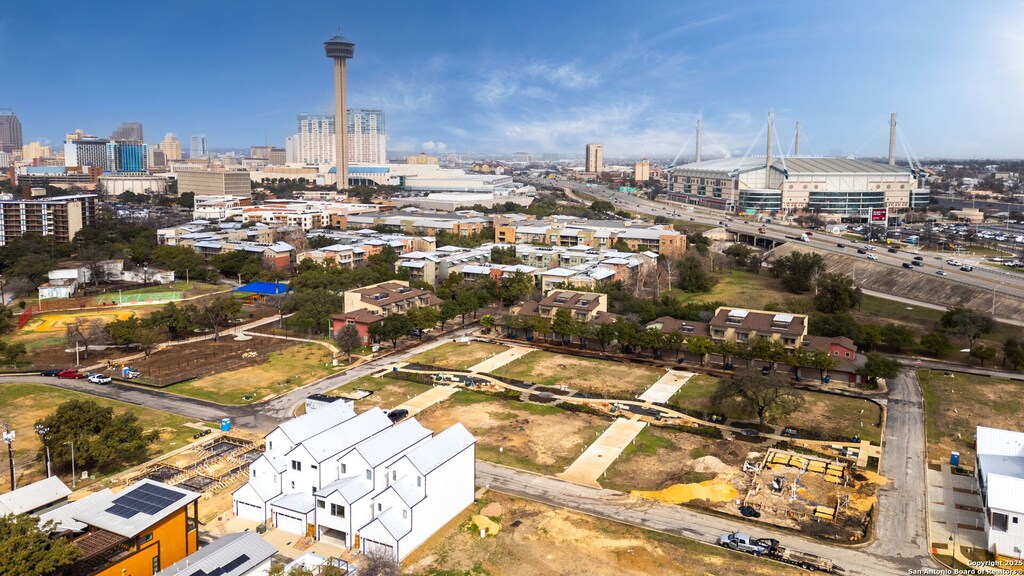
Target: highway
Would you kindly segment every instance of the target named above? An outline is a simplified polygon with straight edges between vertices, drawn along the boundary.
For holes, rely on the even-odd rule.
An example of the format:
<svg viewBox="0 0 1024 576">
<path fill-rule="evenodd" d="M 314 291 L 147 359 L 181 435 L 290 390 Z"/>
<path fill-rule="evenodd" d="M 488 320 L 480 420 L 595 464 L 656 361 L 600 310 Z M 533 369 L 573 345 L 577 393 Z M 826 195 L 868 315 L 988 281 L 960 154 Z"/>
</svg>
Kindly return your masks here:
<svg viewBox="0 0 1024 576">
<path fill-rule="evenodd" d="M 540 187 L 568 188 L 575 192 L 584 193 L 611 202 L 616 208 L 653 217 L 660 216 L 673 219 L 723 227 L 735 232 L 740 232 L 779 242 L 799 242 L 796 238 L 807 230 L 775 223 L 767 224 L 745 221 L 740 217 L 714 212 L 699 207 L 667 204 L 636 197 L 604 186 L 569 181 L 516 177 L 521 181 Z M 959 255 L 923 253 L 923 266 L 913 268 L 921 273 L 939 276 L 936 271 L 946 272 L 944 277 L 986 290 L 1024 298 L 1024 274 L 1002 270 L 986 265 L 977 264 L 972 272 L 965 272 L 944 262 L 949 258 L 965 259 Z M 805 245 L 821 250 L 865 258 L 868 254 L 859 255 L 856 250 L 864 248 L 867 243 L 860 241 L 856 242 L 821 231 L 813 231 Z M 903 250 L 895 254 L 889 253 L 884 245 L 876 245 L 875 250 L 867 252 L 878 258 L 877 263 L 900 267 L 905 263 L 911 263 L 919 253 Z M 765 233 L 758 232 L 763 226 Z M 843 244 L 845 248 L 840 248 L 837 244 Z"/>
</svg>

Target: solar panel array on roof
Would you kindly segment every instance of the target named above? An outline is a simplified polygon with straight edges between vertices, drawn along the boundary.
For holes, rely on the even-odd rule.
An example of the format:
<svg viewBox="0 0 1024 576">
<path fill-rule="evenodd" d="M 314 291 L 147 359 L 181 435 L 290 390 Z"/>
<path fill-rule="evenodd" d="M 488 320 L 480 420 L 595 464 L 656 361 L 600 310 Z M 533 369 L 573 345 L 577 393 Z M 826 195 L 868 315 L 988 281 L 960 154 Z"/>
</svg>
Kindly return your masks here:
<svg viewBox="0 0 1024 576">
<path fill-rule="evenodd" d="M 242 554 L 233 560 L 220 567 L 216 568 L 211 572 L 207 572 L 203 570 L 197 571 L 193 576 L 220 576 L 231 573 L 236 568 L 249 560 L 249 556 Z"/>
<path fill-rule="evenodd" d="M 180 499 L 184 494 L 151 484 L 144 484 L 128 493 L 113 500 L 111 507 L 107 508 L 106 512 L 126 519 L 130 519 L 137 514 L 142 513 L 149 515 L 154 515 Z"/>
</svg>

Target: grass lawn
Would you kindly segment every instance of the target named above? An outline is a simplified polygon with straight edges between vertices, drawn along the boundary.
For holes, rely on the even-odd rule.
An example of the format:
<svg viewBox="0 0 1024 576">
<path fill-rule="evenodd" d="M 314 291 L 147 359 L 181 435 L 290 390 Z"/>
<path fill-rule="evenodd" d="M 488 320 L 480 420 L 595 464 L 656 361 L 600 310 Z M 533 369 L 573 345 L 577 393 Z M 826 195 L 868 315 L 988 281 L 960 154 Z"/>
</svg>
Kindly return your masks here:
<svg viewBox="0 0 1024 576">
<path fill-rule="evenodd" d="M 719 279 L 710 292 L 702 293 L 688 293 L 677 290 L 672 291 L 682 303 L 720 301 L 732 306 L 742 306 L 746 308 L 763 309 L 768 303 L 779 303 L 785 298 L 807 298 L 789 293 L 782 288 L 781 280 L 773 277 L 765 270 L 760 274 L 739 270 L 734 270 L 722 275 L 717 275 Z"/>
<path fill-rule="evenodd" d="M 463 513 L 432 536 L 403 562 L 403 574 L 418 576 L 561 576 L 565 574 L 586 574 L 590 576 L 620 576 L 646 574 L 682 576 L 706 576 L 712 574 L 740 574 L 754 576 L 793 576 L 806 573 L 797 568 L 763 560 L 750 555 L 691 540 L 668 535 L 494 492 L 488 492 Z M 496 523 L 497 533 L 480 539 L 477 523 Z M 485 506 L 489 506 L 497 515 L 486 518 L 480 516 Z"/>
<path fill-rule="evenodd" d="M 634 397 L 640 394 L 665 374 L 665 370 L 639 365 L 590 359 L 542 351 L 533 351 L 494 371 L 496 375 L 537 383 L 546 386 L 555 386 L 564 385 L 571 388 L 594 394 L 616 394 L 622 396 Z"/>
<path fill-rule="evenodd" d="M 974 446 L 977 425 L 1014 430 L 1024 429 L 1024 406 L 1020 399 L 1024 393 L 1024 382 L 958 373 L 947 377 L 940 371 L 923 370 L 917 373 L 925 401 L 926 426 L 929 458 L 947 459 L 951 450 L 960 451 L 962 463 L 973 464 L 975 455 Z"/>
<path fill-rule="evenodd" d="M 795 428 L 809 433 L 813 436 L 847 438 L 858 435 L 863 439 L 876 443 L 880 442 L 881 428 L 879 422 L 881 407 L 867 400 L 811 391 L 800 391 L 805 403 L 795 412 L 784 418 L 776 417 L 769 420 L 771 424 Z M 756 422 L 756 417 L 743 405 L 729 403 L 720 407 L 712 407 L 710 400 L 718 385 L 719 379 L 706 375 L 696 375 L 683 385 L 669 401 L 670 405 L 691 411 L 718 413 L 733 419 Z"/>
<path fill-rule="evenodd" d="M 870 295 L 863 295 L 860 310 L 852 310 L 853 317 L 860 322 L 870 322 L 884 325 L 889 322 L 903 323 L 909 325 L 917 331 L 919 337 L 932 330 L 936 329 L 944 311 L 917 306 Z M 1002 342 L 1007 338 L 1013 336 L 1019 338 L 1021 333 L 1020 327 L 1010 325 L 997 322 L 996 331 L 982 337 L 979 342 L 1001 349 Z M 967 343 L 952 338 L 951 342 L 957 349 L 967 347 Z M 966 354 L 962 359 L 966 360 Z"/>
<path fill-rule="evenodd" d="M 170 392 L 229 405 L 246 404 L 291 390 L 318 378 L 328 375 L 337 369 L 330 367 L 331 352 L 324 347 L 313 344 L 305 344 L 270 353 L 267 361 L 256 365 L 170 386 L 164 389 Z M 252 394 L 251 399 L 245 400 L 243 396 Z"/>
<path fill-rule="evenodd" d="M 372 391 L 374 393 L 365 398 L 355 401 L 355 408 L 358 413 L 374 407 L 392 408 L 401 404 L 407 400 L 432 388 L 428 385 L 387 378 L 377 378 L 370 376 L 363 376 L 343 386 L 334 389 L 329 392 L 330 395 L 353 395 L 356 389 Z"/>
<path fill-rule="evenodd" d="M 152 445 L 148 456 L 152 457 L 181 447 L 192 441 L 191 437 L 197 430 L 184 426 L 188 419 L 181 416 L 40 384 L 14 384 L 0 385 L 0 421 L 7 423 L 18 433 L 15 444 L 15 459 L 19 486 L 45 477 L 45 464 L 34 460 L 41 445 L 39 438 L 33 431 L 34 423 L 54 411 L 60 403 L 70 400 L 94 400 L 98 405 L 114 407 L 115 413 L 127 411 L 137 414 L 141 425 L 147 430 L 160 430 L 160 439 Z M 70 478 L 65 479 L 70 485 Z M 4 475 L 4 485 L 7 479 Z"/>
<path fill-rule="evenodd" d="M 412 357 L 409 361 L 429 365 L 455 369 L 467 369 L 490 357 L 508 350 L 507 346 L 482 342 L 473 342 L 467 343 L 449 342 Z"/>
<path fill-rule="evenodd" d="M 567 412 L 555 407 L 517 402 L 478 392 L 459 390 L 448 399 L 421 412 L 416 417 L 425 427 L 438 432 L 457 422 L 461 422 L 477 439 L 477 457 L 488 461 L 545 474 L 552 474 L 564 471 L 610 424 L 608 420 L 595 415 Z"/>
</svg>

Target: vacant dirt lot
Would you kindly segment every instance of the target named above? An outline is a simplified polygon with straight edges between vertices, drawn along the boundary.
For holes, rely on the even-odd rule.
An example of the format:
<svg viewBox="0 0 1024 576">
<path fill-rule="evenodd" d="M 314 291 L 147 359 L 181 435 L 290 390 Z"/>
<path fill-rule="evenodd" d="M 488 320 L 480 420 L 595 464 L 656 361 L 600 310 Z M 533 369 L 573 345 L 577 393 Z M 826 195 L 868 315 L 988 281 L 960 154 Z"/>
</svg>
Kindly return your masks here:
<svg viewBox="0 0 1024 576">
<path fill-rule="evenodd" d="M 357 390 L 369 390 L 373 394 L 355 401 L 354 405 L 356 412 L 362 412 L 374 407 L 392 408 L 421 393 L 431 388 L 427 385 L 387 378 L 377 378 L 370 376 L 363 376 L 341 387 L 331 390 L 328 394 L 333 395 L 355 397 Z"/>
<path fill-rule="evenodd" d="M 459 391 L 450 398 L 418 414 L 417 419 L 426 427 L 436 431 L 444 429 L 456 422 L 461 422 L 477 439 L 477 456 L 490 461 L 515 467 L 550 474 L 561 472 L 611 424 L 609 420 L 593 415 L 567 412 L 554 407 L 530 404 L 496 398 L 479 392 Z"/>
<path fill-rule="evenodd" d="M 562 385 L 585 392 L 600 395 L 607 394 L 634 397 L 640 394 L 664 375 L 665 371 L 651 367 L 583 358 L 542 351 L 534 351 L 496 370 L 494 374 L 530 382 L 535 382 L 545 386 L 557 386 Z"/>
<path fill-rule="evenodd" d="M 249 351 L 257 354 L 251 360 L 252 366 L 230 371 L 222 372 L 195 380 L 170 386 L 164 389 L 170 392 L 231 405 L 253 403 L 270 396 L 283 393 L 335 371 L 331 365 L 332 353 L 325 347 L 313 344 L 304 344 L 260 355 L 255 349 Z M 263 343 L 266 338 L 254 338 L 251 342 Z M 146 366 L 144 362 L 139 364 L 140 368 Z M 277 339 L 270 342 L 282 342 Z"/>
<path fill-rule="evenodd" d="M 412 357 L 409 361 L 417 363 L 461 370 L 469 368 L 490 357 L 505 351 L 508 347 L 496 344 L 475 341 L 467 343 L 450 342 L 437 347 Z"/>
<path fill-rule="evenodd" d="M 95 401 L 98 405 L 114 407 L 115 413 L 126 411 L 135 412 L 145 430 L 160 430 L 160 439 L 151 446 L 150 457 L 179 448 L 190 442 L 195 429 L 183 426 L 188 421 L 184 417 L 39 384 L 5 384 L 0 387 L 0 421 L 10 424 L 17 433 L 17 438 L 14 444 L 18 484 L 22 486 L 45 476 L 45 466 L 42 461 L 36 463 L 35 458 L 41 446 L 39 438 L 33 431 L 34 423 L 54 411 L 61 402 L 74 399 Z M 9 479 L 4 475 L 0 482 L 4 490 L 9 489 Z M 65 480 L 70 484 L 70 479 L 66 476 Z"/>
<path fill-rule="evenodd" d="M 744 443 L 713 439 L 671 429 L 648 426 L 637 437 L 634 443 L 625 449 L 599 482 L 604 487 L 627 492 L 633 490 L 660 490 L 674 485 L 705 481 L 713 478 L 715 474 L 695 465 L 694 460 L 710 455 L 733 467 L 738 471 L 748 453 L 758 448 Z"/>
<path fill-rule="evenodd" d="M 1024 413 L 1020 399 L 1024 393 L 1024 382 L 964 374 L 945 376 L 941 371 L 919 371 L 918 376 L 925 400 L 926 424 L 929 458 L 948 459 L 950 450 L 960 451 L 961 461 L 968 465 L 973 465 L 975 454 L 974 445 L 977 425 L 990 427 L 1017 430 L 1024 428 Z"/>
<path fill-rule="evenodd" d="M 648 576 L 652 575 L 701 576 L 729 574 L 791 576 L 802 573 L 796 569 L 716 547 L 641 529 L 495 493 L 490 491 L 463 515 L 440 531 L 406 559 L 403 572 L 420 576 L 562 576 L 582 574 L 593 576 Z M 497 505 L 500 513 L 476 521 L 495 521 L 499 533 L 481 539 L 473 518 L 486 506 L 492 515 Z"/>
</svg>

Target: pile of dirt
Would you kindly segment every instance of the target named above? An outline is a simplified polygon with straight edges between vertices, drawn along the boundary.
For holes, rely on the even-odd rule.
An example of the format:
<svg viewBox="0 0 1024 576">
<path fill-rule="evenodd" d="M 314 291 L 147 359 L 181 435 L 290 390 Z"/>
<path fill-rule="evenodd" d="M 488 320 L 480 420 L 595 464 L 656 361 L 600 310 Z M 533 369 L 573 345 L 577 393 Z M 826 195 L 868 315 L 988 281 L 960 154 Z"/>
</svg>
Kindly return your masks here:
<svg viewBox="0 0 1024 576">
<path fill-rule="evenodd" d="M 706 500 L 710 502 L 727 502 L 738 497 L 739 493 L 729 482 L 721 478 L 716 478 L 699 483 L 683 484 L 676 484 L 660 491 L 632 491 L 630 495 L 643 499 L 660 501 L 672 504 L 681 504 L 696 500 Z"/>
<path fill-rule="evenodd" d="M 735 468 L 724 463 L 718 458 L 709 455 L 698 458 L 693 461 L 693 470 L 696 472 L 707 472 L 719 474 L 727 474 L 736 472 Z"/>
<path fill-rule="evenodd" d="M 500 531 L 500 525 L 492 520 L 488 517 L 483 515 L 474 515 L 471 520 L 472 524 L 476 526 L 477 530 L 485 530 L 487 536 L 492 536 L 497 535 Z"/>
</svg>

